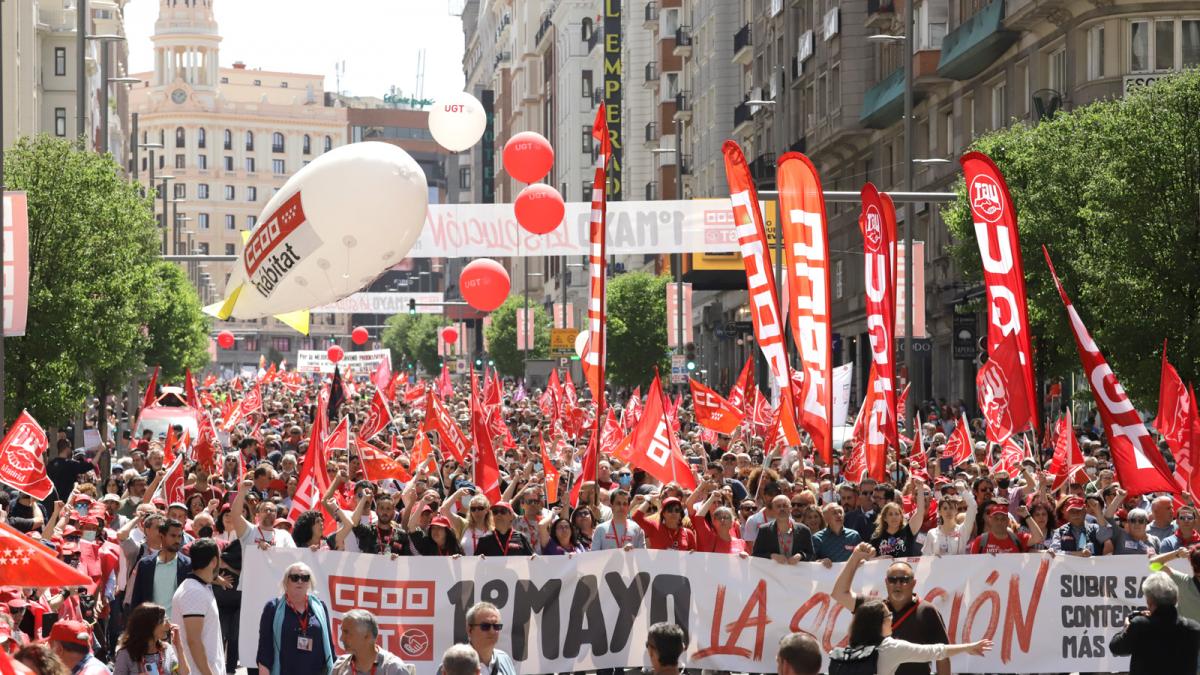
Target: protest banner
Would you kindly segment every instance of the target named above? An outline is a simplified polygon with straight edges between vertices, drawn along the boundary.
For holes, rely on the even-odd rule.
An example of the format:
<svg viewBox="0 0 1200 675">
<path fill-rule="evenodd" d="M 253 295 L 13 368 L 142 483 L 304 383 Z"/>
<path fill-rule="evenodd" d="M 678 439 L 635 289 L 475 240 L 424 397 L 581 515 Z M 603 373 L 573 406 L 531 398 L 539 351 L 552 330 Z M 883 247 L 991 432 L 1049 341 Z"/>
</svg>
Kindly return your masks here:
<svg viewBox="0 0 1200 675">
<path fill-rule="evenodd" d="M 826 651 L 845 642 L 851 615 L 829 596 L 841 564 L 828 569 L 817 563 L 790 565 L 729 555 L 637 550 L 530 558 L 402 557 L 278 548 L 248 549 L 243 577 L 240 654 L 243 663 L 255 663 L 260 616 L 266 601 L 279 595 L 280 579 L 289 565 L 302 560 L 314 570 L 313 589 L 330 605 L 336 627 L 344 613 L 357 607 L 372 612 L 379 621 L 382 644 L 424 674 L 433 674 L 445 648 L 466 640 L 465 611 L 482 599 L 499 607 L 505 626 L 498 646 L 512 656 L 524 674 L 646 666 L 645 635 L 652 622 L 671 621 L 684 627 L 689 639 L 684 660 L 688 668 L 774 673 L 776 645 L 782 636 L 797 629 L 814 635 Z M 953 672 L 1024 673 L 1053 672 L 1114 672 L 1128 670 L 1129 659 L 1110 656 L 1106 647 L 1131 612 L 1144 607 L 1139 586 L 1149 570 L 1144 556 L 1082 558 L 1033 554 L 912 558 L 919 596 L 941 611 L 952 643 L 992 638 L 995 647 L 986 657 L 959 656 L 952 659 Z M 867 562 L 855 577 L 854 592 L 882 595 L 887 559 Z"/>
<path fill-rule="evenodd" d="M 357 373 L 364 374 L 374 371 L 381 361 L 386 361 L 391 368 L 391 352 L 387 349 L 380 350 L 346 351 L 338 364 L 344 371 L 352 370 Z M 295 370 L 300 373 L 334 373 L 335 364 L 328 359 L 326 350 L 299 350 Z"/>
</svg>

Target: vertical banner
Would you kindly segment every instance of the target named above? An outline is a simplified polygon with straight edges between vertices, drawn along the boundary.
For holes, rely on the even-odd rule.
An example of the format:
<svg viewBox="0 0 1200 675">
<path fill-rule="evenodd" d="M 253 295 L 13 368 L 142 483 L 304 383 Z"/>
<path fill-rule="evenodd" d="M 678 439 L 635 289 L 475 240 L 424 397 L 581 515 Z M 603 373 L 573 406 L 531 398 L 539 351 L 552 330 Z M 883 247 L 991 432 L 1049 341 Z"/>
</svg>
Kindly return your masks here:
<svg viewBox="0 0 1200 675">
<path fill-rule="evenodd" d="M 1017 391 L 1023 390 L 1027 399 L 1026 408 L 1030 413 L 1028 420 L 1014 420 L 1018 432 L 1028 428 L 1039 431 L 1035 382 L 1022 259 L 1018 235 L 1016 212 L 1006 184 L 999 170 L 989 157 L 977 152 L 968 152 L 961 158 L 975 232 L 982 259 L 983 277 L 988 299 L 988 349 L 990 353 L 997 348 L 1005 334 L 1016 333 L 1021 367 L 1020 372 L 1008 374 L 1008 381 L 1024 385 L 1016 387 Z"/>
<path fill-rule="evenodd" d="M 777 169 L 777 184 L 779 188 L 779 220 L 783 235 L 790 323 L 793 338 L 800 352 L 804 374 L 799 421 L 812 437 L 814 447 L 828 466 L 832 461 L 832 337 L 830 313 L 828 230 L 822 189 L 817 171 L 808 158 L 799 153 L 788 152 L 780 159 Z"/>
<path fill-rule="evenodd" d="M 552 303 L 553 319 L 553 328 L 575 328 L 574 306 L 569 303 L 556 303 Z"/>
<path fill-rule="evenodd" d="M 525 309 L 519 307 L 516 311 L 517 330 L 516 334 L 517 344 L 518 351 L 534 350 L 535 339 L 534 308 Z"/>
<path fill-rule="evenodd" d="M 925 242 L 913 241 L 913 286 L 914 290 L 913 319 L 913 333 L 918 340 L 928 337 L 926 330 L 926 300 L 924 291 L 925 285 Z M 906 306 L 906 278 L 908 271 L 907 267 L 909 258 L 906 254 L 906 244 L 902 241 L 897 241 L 896 270 L 896 321 L 895 336 L 906 337 L 904 323 L 903 310 Z"/>
<path fill-rule="evenodd" d="M 861 190 L 863 210 L 859 222 L 863 237 L 865 258 L 866 320 L 872 354 L 873 376 L 868 385 L 871 391 L 867 399 L 872 405 L 865 413 L 865 431 L 867 469 L 876 480 L 884 480 L 887 450 L 898 450 L 898 433 L 896 416 L 895 368 L 896 280 L 895 254 L 896 248 L 896 223 L 894 206 L 888 196 L 880 193 L 869 181 Z"/>
<path fill-rule="evenodd" d="M 680 322 L 678 296 L 678 284 L 672 282 L 666 285 L 666 313 L 668 344 L 668 348 L 675 348 L 680 346 L 679 335 Z M 692 283 L 683 283 L 683 298 L 682 321 L 683 337 L 682 344 L 685 345 L 693 342 L 692 310 Z"/>
<path fill-rule="evenodd" d="M 492 317 L 489 314 L 481 319 L 481 329 L 483 348 L 485 352 L 490 351 L 488 335 L 488 330 L 492 322 Z"/>
<path fill-rule="evenodd" d="M 495 204 L 495 132 L 494 91 L 490 89 L 485 89 L 481 92 L 480 99 L 486 118 L 485 130 L 480 143 L 481 155 L 481 167 L 480 176 L 482 193 L 480 199 L 481 203 L 488 204 Z"/>
<path fill-rule="evenodd" d="M 622 16 L 623 0 L 604 0 L 603 33 L 604 93 L 604 105 L 602 109 L 606 114 L 606 140 L 604 144 L 608 149 L 599 152 L 611 154 L 611 166 L 606 176 L 611 179 L 611 189 L 607 194 L 607 198 L 617 202 L 623 199 L 623 144 L 622 131 L 623 109 L 622 57 L 623 41 Z"/>
<path fill-rule="evenodd" d="M 13 191 L 4 193 L 3 206 L 3 235 L 4 239 L 3 278 L 3 333 L 5 337 L 17 337 L 25 335 L 27 318 L 30 270 L 28 240 L 28 213 L 27 196 L 25 192 Z"/>
</svg>

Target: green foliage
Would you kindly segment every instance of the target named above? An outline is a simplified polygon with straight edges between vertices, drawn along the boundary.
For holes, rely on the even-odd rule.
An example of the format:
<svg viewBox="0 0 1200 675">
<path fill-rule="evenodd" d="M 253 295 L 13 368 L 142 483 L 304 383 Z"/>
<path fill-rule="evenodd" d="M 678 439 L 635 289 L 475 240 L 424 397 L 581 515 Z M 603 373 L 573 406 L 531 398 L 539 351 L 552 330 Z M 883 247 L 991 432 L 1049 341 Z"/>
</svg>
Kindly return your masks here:
<svg viewBox="0 0 1200 675">
<path fill-rule="evenodd" d="M 655 366 L 659 368 L 665 378 L 669 373 L 666 322 L 666 276 L 655 276 L 641 271 L 617 275 L 607 285 L 608 326 L 607 361 L 607 376 L 610 381 L 621 386 L 645 385 L 652 380 Z"/>
<path fill-rule="evenodd" d="M 159 236 L 152 214 L 150 198 L 140 196 L 137 186 L 125 180 L 111 157 L 78 150 L 71 142 L 45 136 L 18 141 L 4 157 L 8 189 L 27 191 L 29 204 L 30 298 L 26 337 L 6 340 L 6 414 L 10 421 L 25 407 L 45 425 L 56 425 L 81 412 L 86 395 L 118 390 L 134 372 L 143 372 L 152 346 L 163 354 L 175 352 L 180 356 L 179 363 L 201 363 L 191 351 L 206 332 L 196 300 L 170 308 L 171 338 L 154 334 L 153 320 L 163 315 L 162 302 L 181 303 L 190 290 L 168 281 L 175 278 L 158 267 Z M 167 348 L 167 342 L 178 339 L 183 343 Z"/>
<path fill-rule="evenodd" d="M 486 334 L 488 340 L 489 354 L 494 361 L 497 369 L 502 375 L 516 377 L 524 376 L 524 352 L 517 349 L 517 331 L 518 309 L 524 308 L 525 302 L 523 296 L 511 296 L 491 314 L 492 320 Z M 529 352 L 530 359 L 543 359 L 548 357 L 550 338 L 550 317 L 544 308 L 532 302 L 529 307 L 534 310 L 534 349 Z"/>
<path fill-rule="evenodd" d="M 1127 391 L 1141 407 L 1153 407 L 1157 397 L 1162 340 L 1169 339 L 1169 357 L 1186 381 L 1200 378 L 1200 123 L 1200 70 L 1192 70 L 1135 91 L 1122 100 L 1098 102 L 1033 126 L 1019 125 L 980 137 L 972 147 L 992 157 L 1006 177 L 1017 209 L 1029 304 L 1029 315 L 1040 376 L 1064 376 L 1080 368 L 1067 316 L 1044 263 L 1041 248 L 1045 244 L 1079 313 Z M 954 253 L 968 275 L 978 278 L 981 273 L 978 249 L 962 184 L 958 185 L 959 199 L 942 214 L 957 240 Z"/>
<path fill-rule="evenodd" d="M 182 380 L 186 367 L 197 373 L 209 363 L 209 343 L 210 319 L 204 314 L 199 298 L 184 271 L 178 264 L 159 261 L 151 268 L 152 308 L 147 322 L 150 344 L 145 357 L 145 363 L 161 365 L 163 381 L 174 382 Z"/>
<path fill-rule="evenodd" d="M 440 316 L 428 314 L 419 314 L 411 315 L 406 312 L 390 317 L 381 338 L 382 343 L 392 351 L 393 364 L 406 364 L 415 359 L 428 374 L 440 372 L 440 359 L 437 353 L 437 336 L 442 327 L 442 321 Z M 393 367 L 398 371 L 408 367 L 397 365 Z"/>
</svg>

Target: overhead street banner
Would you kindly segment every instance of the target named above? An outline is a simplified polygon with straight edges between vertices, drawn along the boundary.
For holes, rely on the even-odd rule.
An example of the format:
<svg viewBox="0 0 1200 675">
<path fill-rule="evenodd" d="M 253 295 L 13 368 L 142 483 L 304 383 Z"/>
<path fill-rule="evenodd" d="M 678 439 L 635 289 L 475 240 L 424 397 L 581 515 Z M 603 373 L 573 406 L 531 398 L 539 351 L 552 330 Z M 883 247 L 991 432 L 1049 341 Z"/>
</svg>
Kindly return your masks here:
<svg viewBox="0 0 1200 675">
<path fill-rule="evenodd" d="M 391 368 L 391 352 L 387 349 L 361 351 L 345 351 L 343 358 L 337 363 L 343 373 L 352 369 L 360 375 L 367 374 L 378 366 L 380 362 L 386 361 Z M 299 350 L 295 370 L 301 373 L 333 373 L 336 365 L 328 359 L 326 350 Z"/>
<path fill-rule="evenodd" d="M 246 552 L 239 655 L 243 663 L 255 663 L 262 609 L 267 601 L 278 596 L 282 575 L 290 564 L 303 560 L 314 570 L 313 587 L 332 610 L 335 636 L 342 615 L 353 608 L 367 609 L 377 617 L 383 645 L 425 674 L 433 674 L 443 652 L 452 644 L 466 641 L 465 612 L 482 598 L 500 607 L 504 628 L 498 645 L 512 656 L 523 674 L 648 666 L 644 646 L 649 625 L 668 620 L 684 626 L 689 638 L 684 662 L 688 668 L 749 672 L 775 672 L 775 647 L 784 634 L 797 630 L 815 635 L 826 653 L 846 639 L 851 615 L 828 596 L 842 565 L 827 569 L 815 562 L 791 565 L 721 554 L 690 554 L 671 551 L 611 551 L 566 557 L 502 558 L 389 557 L 354 553 L 253 547 Z M 1138 588 L 1149 570 L 1144 556 L 1082 558 L 1041 554 L 913 558 L 919 596 L 941 611 L 952 643 L 992 638 L 995 647 L 986 657 L 959 656 L 952 659 L 952 671 L 984 673 L 1099 672 L 1128 671 L 1129 659 L 1109 656 L 1108 644 L 1129 613 L 1145 606 Z M 858 570 L 854 591 L 881 595 L 888 560 L 876 560 Z"/>
<path fill-rule="evenodd" d="M 417 314 L 443 314 L 444 293 L 438 292 L 421 292 L 417 293 L 395 292 L 359 292 L 346 297 L 334 303 L 313 308 L 310 313 L 333 314 L 384 314 L 388 315 L 404 313 L 408 311 L 410 300 L 415 300 Z"/>
<path fill-rule="evenodd" d="M 407 256 L 413 258 L 448 257 L 516 257 L 562 255 L 586 256 L 591 203 L 571 202 L 565 205 L 564 224 L 548 235 L 534 235 L 519 227 L 510 204 L 430 205 L 422 234 Z M 706 252 L 711 253 L 734 252 L 738 249 L 729 199 L 698 199 L 657 201 L 610 201 L 607 206 L 607 250 L 610 255 L 629 255 Z"/>
</svg>

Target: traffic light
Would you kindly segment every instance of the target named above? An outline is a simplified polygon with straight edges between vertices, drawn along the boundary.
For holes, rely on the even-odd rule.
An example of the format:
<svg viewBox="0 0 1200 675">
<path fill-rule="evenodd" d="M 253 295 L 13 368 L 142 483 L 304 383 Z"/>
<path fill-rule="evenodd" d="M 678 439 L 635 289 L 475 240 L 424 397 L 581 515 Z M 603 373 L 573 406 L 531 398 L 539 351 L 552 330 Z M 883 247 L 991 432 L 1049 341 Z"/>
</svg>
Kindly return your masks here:
<svg viewBox="0 0 1200 675">
<path fill-rule="evenodd" d="M 696 349 L 694 343 L 688 343 L 685 347 L 685 351 L 686 367 L 688 371 L 694 371 L 696 368 Z"/>
<path fill-rule="evenodd" d="M 408 313 L 411 315 L 415 315 L 417 312 L 415 299 L 410 298 L 408 302 Z"/>
<path fill-rule="evenodd" d="M 476 358 L 475 361 L 475 366 L 478 367 L 482 367 L 483 363 L 482 359 L 480 358 Z"/>
</svg>

